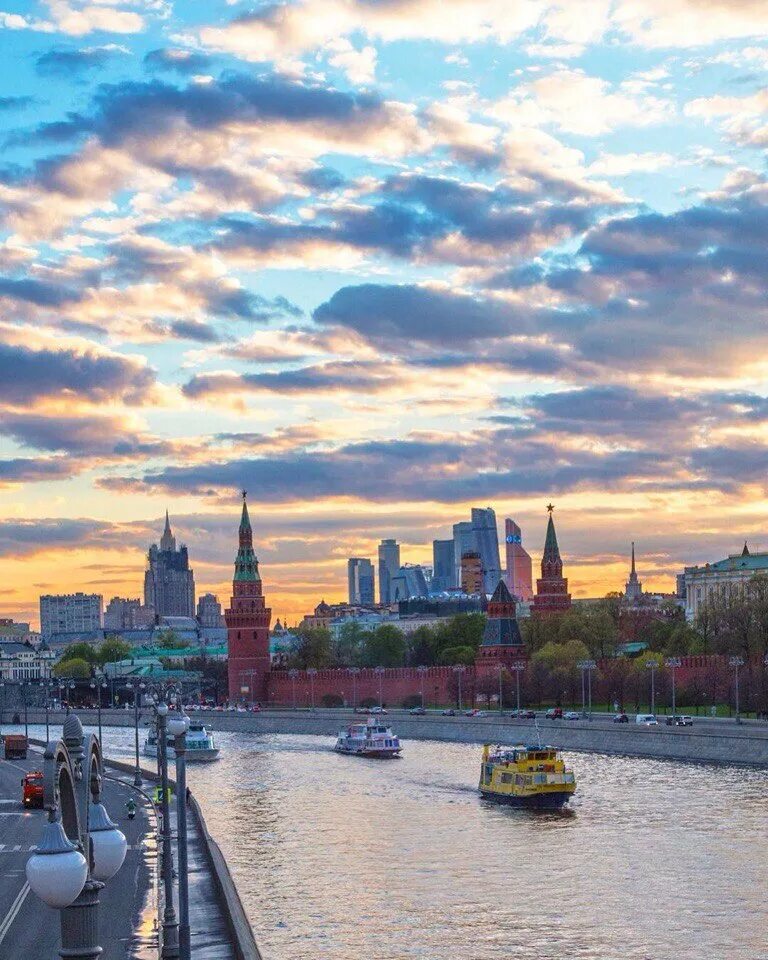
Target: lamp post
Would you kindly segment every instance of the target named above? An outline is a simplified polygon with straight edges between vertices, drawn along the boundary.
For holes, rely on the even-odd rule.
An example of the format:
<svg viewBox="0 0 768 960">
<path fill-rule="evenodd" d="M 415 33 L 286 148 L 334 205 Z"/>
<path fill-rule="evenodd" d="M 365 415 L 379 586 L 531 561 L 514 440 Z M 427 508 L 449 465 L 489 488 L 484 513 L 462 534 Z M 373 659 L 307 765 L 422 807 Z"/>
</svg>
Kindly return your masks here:
<svg viewBox="0 0 768 960">
<path fill-rule="evenodd" d="M 45 741 L 47 745 L 50 739 L 49 724 L 49 703 L 51 682 L 47 680 L 43 680 L 41 685 L 44 691 L 45 709 L 45 714 L 46 736 Z"/>
<path fill-rule="evenodd" d="M 458 703 L 459 711 L 462 712 L 462 676 L 466 669 L 464 665 L 455 665 L 453 668 L 453 672 L 457 675 L 458 687 Z"/>
<path fill-rule="evenodd" d="M 134 680 L 132 684 L 133 689 L 134 711 L 134 731 L 135 757 L 134 786 L 142 786 L 142 780 L 139 755 L 139 700 L 141 693 L 145 688 L 145 683 Z"/>
<path fill-rule="evenodd" d="M 318 671 L 316 668 L 308 668 L 306 672 L 308 675 L 310 680 L 311 698 L 311 708 L 313 712 L 315 709 L 314 681 Z"/>
<path fill-rule="evenodd" d="M 23 680 L 20 685 L 23 700 L 24 712 L 24 716 L 25 736 L 28 740 L 29 736 L 28 723 L 28 710 L 27 687 L 27 682 Z"/>
<path fill-rule="evenodd" d="M 521 660 L 511 663 L 511 668 L 514 672 L 516 677 L 516 711 L 519 718 L 521 708 L 520 699 L 520 674 L 526 669 L 526 662 Z"/>
<path fill-rule="evenodd" d="M 736 714 L 735 719 L 737 724 L 741 723 L 739 703 L 739 670 L 744 664 L 744 658 L 737 656 L 731 656 L 729 659 L 729 665 L 734 668 L 735 678 L 735 710 Z"/>
<path fill-rule="evenodd" d="M 100 743 L 102 742 L 102 729 L 101 706 L 101 699 L 102 687 L 106 687 L 106 683 L 102 683 L 98 681 L 91 681 L 90 686 L 91 689 L 97 692 L 98 696 L 97 707 L 97 713 L 98 735 Z"/>
<path fill-rule="evenodd" d="M 383 709 L 383 676 L 385 668 L 381 666 L 377 666 L 375 669 L 375 672 L 378 676 L 379 698 L 379 705 L 380 709 Z"/>
<path fill-rule="evenodd" d="M 582 673 L 582 716 L 591 718 L 592 706 L 591 683 L 591 674 L 592 670 L 596 669 L 597 665 L 594 660 L 583 660 L 576 663 Z M 588 700 L 585 700 L 585 676 L 587 680 L 588 690 Z M 588 701 L 588 713 L 586 706 Z"/>
<path fill-rule="evenodd" d="M 499 716 L 503 716 L 503 679 L 504 665 L 500 662 L 498 665 L 498 677 L 499 685 L 498 692 L 499 712 Z"/>
<path fill-rule="evenodd" d="M 171 838 L 170 809 L 168 791 L 167 725 L 168 705 L 164 699 L 160 699 L 155 706 L 161 782 L 162 840 L 162 873 L 164 889 L 163 942 L 161 953 L 162 959 L 179 957 L 179 935 L 178 924 L 173 901 L 173 872 Z"/>
<path fill-rule="evenodd" d="M 100 800 L 103 769 L 100 743 L 92 734 L 84 739 L 82 726 L 77 716 L 69 715 L 65 720 L 62 740 L 47 744 L 43 764 L 44 807 L 48 810 L 48 821 L 43 830 L 41 840 L 26 865 L 26 874 L 31 890 L 50 906 L 61 911 L 61 956 L 71 960 L 99 960 L 103 950 L 97 943 L 99 893 L 106 881 L 116 874 L 124 862 L 127 846 L 125 836 L 110 819 Z"/>
<path fill-rule="evenodd" d="M 186 735 L 189 728 L 190 720 L 182 711 L 181 701 L 179 704 L 179 713 L 168 721 L 168 730 L 174 738 L 174 748 L 176 760 L 177 806 L 177 840 L 178 862 L 179 916 L 178 936 L 180 960 L 190 960 L 189 896 L 188 891 L 188 851 L 186 805 Z"/>
<path fill-rule="evenodd" d="M 352 675 L 353 693 L 353 709 L 357 709 L 357 677 L 360 672 L 360 667 L 348 667 L 347 672 Z"/>
<path fill-rule="evenodd" d="M 419 673 L 420 683 L 421 709 L 425 709 L 425 698 L 424 687 L 425 675 L 427 671 L 427 667 L 424 665 L 419 665 L 417 668 L 417 672 Z"/>
<path fill-rule="evenodd" d="M 671 657 L 666 660 L 667 665 L 671 670 L 672 689 L 671 693 L 672 699 L 672 715 L 673 721 L 676 714 L 676 668 L 681 667 L 682 665 L 682 660 L 678 657 Z"/>
<path fill-rule="evenodd" d="M 298 672 L 296 669 L 291 669 L 289 672 L 289 676 L 291 677 L 292 685 L 293 710 L 297 710 L 296 687 L 296 679 Z"/>
<path fill-rule="evenodd" d="M 2 718 L 5 707 L 5 681 L 0 678 L 0 693 L 2 693 L 2 703 L 0 707 L 0 728 L 2 725 Z"/>
<path fill-rule="evenodd" d="M 658 667 L 658 662 L 654 659 L 646 661 L 646 668 L 650 671 L 651 683 L 651 699 L 650 710 L 651 714 L 655 714 L 655 672 Z"/>
</svg>

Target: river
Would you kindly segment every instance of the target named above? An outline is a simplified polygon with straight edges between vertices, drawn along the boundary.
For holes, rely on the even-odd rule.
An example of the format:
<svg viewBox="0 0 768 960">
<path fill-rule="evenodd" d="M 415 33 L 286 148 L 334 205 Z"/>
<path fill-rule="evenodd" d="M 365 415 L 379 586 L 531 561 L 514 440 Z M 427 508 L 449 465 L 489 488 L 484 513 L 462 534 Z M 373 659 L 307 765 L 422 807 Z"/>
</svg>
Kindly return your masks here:
<svg viewBox="0 0 768 960">
<path fill-rule="evenodd" d="M 578 779 L 577 794 L 563 813 L 536 813 L 499 807 L 481 800 L 476 793 L 480 747 L 424 741 L 407 743 L 401 760 L 371 761 L 335 754 L 330 739 L 310 736 L 219 734 L 222 758 L 214 764 L 189 766 L 188 778 L 230 866 L 265 960 L 478 960 L 508 958 L 536 960 L 768 960 L 768 906 L 764 892 L 768 845 L 765 827 L 768 772 L 595 755 L 569 755 Z M 133 732 L 111 728 L 104 733 L 108 755 L 128 756 Z"/>
</svg>

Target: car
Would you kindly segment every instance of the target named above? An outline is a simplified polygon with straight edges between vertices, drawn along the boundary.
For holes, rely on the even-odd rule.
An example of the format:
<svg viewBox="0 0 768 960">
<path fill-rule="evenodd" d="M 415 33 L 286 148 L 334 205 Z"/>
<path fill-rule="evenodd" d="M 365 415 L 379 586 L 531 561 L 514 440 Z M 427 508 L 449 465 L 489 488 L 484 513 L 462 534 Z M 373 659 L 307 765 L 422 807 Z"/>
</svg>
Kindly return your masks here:
<svg viewBox="0 0 768 960">
<path fill-rule="evenodd" d="M 581 713 L 577 711 L 569 711 L 564 714 L 564 719 L 569 720 L 578 720 L 582 719 Z"/>
<path fill-rule="evenodd" d="M 413 715 L 417 715 L 421 716 L 426 714 L 425 708 L 420 706 L 416 706 L 409 709 L 409 714 Z"/>
<path fill-rule="evenodd" d="M 693 726 L 693 721 L 690 716 L 674 715 L 670 716 L 666 717 L 666 725 L 673 726 Z"/>
<path fill-rule="evenodd" d="M 443 709 L 442 714 L 444 716 L 456 716 L 456 710 L 452 709 L 453 708 Z"/>
<path fill-rule="evenodd" d="M 555 707 L 547 710 L 545 714 L 545 718 L 550 719 L 563 719 L 563 709 L 560 707 Z"/>
<path fill-rule="evenodd" d="M 253 704 L 250 709 L 252 713 L 260 713 L 262 709 L 260 705 L 258 704 Z"/>
<path fill-rule="evenodd" d="M 44 803 L 43 772 L 39 770 L 33 770 L 25 775 L 21 782 L 22 784 L 22 804 L 24 808 L 43 807 Z"/>
<path fill-rule="evenodd" d="M 623 713 L 616 714 L 613 718 L 613 723 L 629 723 L 629 718 L 627 714 L 622 712 Z"/>
<path fill-rule="evenodd" d="M 658 725 L 658 721 L 654 715 L 650 714 L 636 714 L 636 724 L 641 725 L 651 726 Z"/>
<path fill-rule="evenodd" d="M 519 719 L 535 719 L 536 715 L 535 711 L 528 709 L 520 709 L 512 712 L 512 716 Z"/>
<path fill-rule="evenodd" d="M 469 709 L 464 712 L 465 717 L 483 717 L 487 716 L 487 712 L 479 709 Z"/>
<path fill-rule="evenodd" d="M 681 715 L 680 717 L 681 725 L 686 726 L 693 726 L 693 718 L 688 715 Z"/>
<path fill-rule="evenodd" d="M 368 712 L 373 715 L 387 715 L 387 710 L 381 706 L 375 706 L 370 708 L 369 708 Z"/>
</svg>

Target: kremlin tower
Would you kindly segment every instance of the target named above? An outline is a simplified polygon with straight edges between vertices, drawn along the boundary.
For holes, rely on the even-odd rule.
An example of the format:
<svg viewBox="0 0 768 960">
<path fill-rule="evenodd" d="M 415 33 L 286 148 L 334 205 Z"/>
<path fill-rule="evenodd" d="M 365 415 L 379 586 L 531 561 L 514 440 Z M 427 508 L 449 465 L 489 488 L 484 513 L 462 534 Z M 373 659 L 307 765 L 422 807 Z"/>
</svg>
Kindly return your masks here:
<svg viewBox="0 0 768 960">
<path fill-rule="evenodd" d="M 571 598 L 568 592 L 568 580 L 562 576 L 563 565 L 561 560 L 552 514 L 555 507 L 550 503 L 547 508 L 549 514 L 544 551 L 541 564 L 541 578 L 537 580 L 536 593 L 531 610 L 532 616 L 545 616 L 563 613 L 571 608 Z"/>
<path fill-rule="evenodd" d="M 242 513 L 239 531 L 239 547 L 235 563 L 232 599 L 224 615 L 228 633 L 228 688 L 230 701 L 245 700 L 252 702 L 267 702 L 267 681 L 270 668 L 269 632 L 271 616 L 271 610 L 265 606 L 257 560 L 253 550 L 252 533 L 244 490 Z"/>
</svg>

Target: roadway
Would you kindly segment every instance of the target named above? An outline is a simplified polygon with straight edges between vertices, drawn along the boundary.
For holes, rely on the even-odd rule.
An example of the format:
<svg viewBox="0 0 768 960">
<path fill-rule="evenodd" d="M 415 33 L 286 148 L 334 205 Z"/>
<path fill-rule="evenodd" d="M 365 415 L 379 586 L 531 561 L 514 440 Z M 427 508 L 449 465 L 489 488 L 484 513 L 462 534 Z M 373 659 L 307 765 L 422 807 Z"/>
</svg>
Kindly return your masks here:
<svg viewBox="0 0 768 960">
<path fill-rule="evenodd" d="M 21 779 L 26 771 L 40 767 L 41 756 L 30 752 L 27 760 L 0 760 L 0 956 L 5 960 L 47 960 L 57 958 L 60 944 L 60 913 L 50 908 L 29 890 L 25 874 L 25 865 L 39 839 L 47 815 L 44 810 L 24 810 L 21 806 Z M 104 960 L 134 959 L 153 956 L 153 917 L 151 865 L 154 854 L 154 831 L 150 829 L 150 804 L 127 783 L 106 779 L 103 799 L 107 810 L 126 836 L 129 845 L 125 863 L 119 872 L 102 890 L 99 912 L 101 945 Z M 136 820 L 128 821 L 124 805 L 130 795 L 138 801 Z"/>
</svg>

